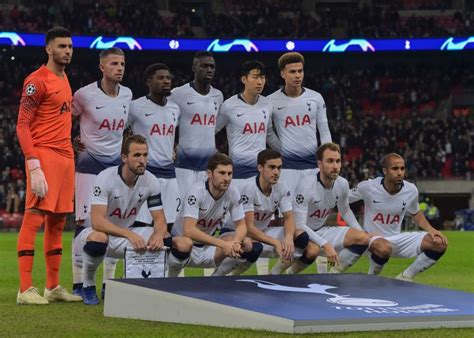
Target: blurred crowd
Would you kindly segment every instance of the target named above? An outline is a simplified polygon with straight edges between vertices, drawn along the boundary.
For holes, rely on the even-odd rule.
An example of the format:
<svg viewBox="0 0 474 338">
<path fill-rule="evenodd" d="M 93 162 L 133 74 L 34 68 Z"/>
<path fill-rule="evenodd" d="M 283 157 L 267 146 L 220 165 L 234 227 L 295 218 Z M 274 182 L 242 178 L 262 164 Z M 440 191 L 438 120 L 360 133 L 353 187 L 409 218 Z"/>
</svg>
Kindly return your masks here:
<svg viewBox="0 0 474 338">
<path fill-rule="evenodd" d="M 451 113 L 445 118 L 435 118 L 437 109 L 453 93 L 473 82 L 474 70 L 451 64 L 449 70 L 439 66 L 423 66 L 411 64 L 371 67 L 353 67 L 345 69 L 340 66 L 326 67 L 320 70 L 307 67 L 304 85 L 320 92 L 326 100 L 333 140 L 341 144 L 344 154 L 343 175 L 354 185 L 361 180 L 380 175 L 379 161 L 383 154 L 394 151 L 401 153 L 406 158 L 407 174 L 412 179 L 451 177 L 470 180 L 474 166 L 474 125 L 469 116 L 456 116 Z M 26 62 L 6 60 L 0 53 L 0 210 L 5 208 L 10 212 L 21 210 L 25 192 L 24 164 L 15 129 L 20 93 L 24 76 L 39 66 Z M 75 59 L 67 71 L 73 90 L 97 80 L 98 72 L 82 59 Z M 232 70 L 220 71 L 218 62 L 218 71 L 213 85 L 223 91 L 226 99 L 242 89 L 237 66 Z M 146 94 L 142 72 L 146 65 L 128 62 L 124 84 L 132 89 L 135 98 Z M 170 65 L 174 74 L 174 87 L 193 79 L 190 69 Z M 266 95 L 278 89 L 282 82 L 276 69 L 270 68 L 267 77 Z M 225 151 L 227 146 L 225 135 L 218 134 L 218 150 Z"/>
<path fill-rule="evenodd" d="M 463 9 L 451 7 L 452 1 L 420 0 L 376 1 L 370 8 L 364 1 L 356 2 L 316 3 L 314 8 L 310 8 L 301 0 L 258 0 L 250 1 L 226 0 L 222 2 L 207 1 L 188 3 L 177 1 L 170 2 L 170 9 L 162 10 L 146 1 L 118 0 L 78 1 L 60 2 L 51 0 L 33 3 L 23 6 L 17 4 L 5 5 L 0 13 L 0 25 L 5 31 L 34 32 L 42 32 L 55 25 L 64 25 L 77 34 L 92 35 L 104 34 L 113 35 L 138 35 L 172 37 L 205 37 L 234 38 L 238 37 L 261 38 L 341 38 L 356 37 L 379 38 L 416 37 L 466 36 L 472 35 L 474 31 L 474 14 L 467 1 Z"/>
</svg>

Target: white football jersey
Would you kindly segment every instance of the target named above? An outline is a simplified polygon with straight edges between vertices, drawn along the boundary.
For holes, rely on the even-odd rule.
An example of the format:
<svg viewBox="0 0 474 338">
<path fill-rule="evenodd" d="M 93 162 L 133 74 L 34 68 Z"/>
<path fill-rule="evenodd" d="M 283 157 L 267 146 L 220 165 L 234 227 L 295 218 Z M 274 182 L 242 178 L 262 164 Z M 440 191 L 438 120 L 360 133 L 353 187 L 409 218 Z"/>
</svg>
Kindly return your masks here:
<svg viewBox="0 0 474 338">
<path fill-rule="evenodd" d="M 405 216 L 406 212 L 414 215 L 419 212 L 418 195 L 418 191 L 415 185 L 407 181 L 403 181 L 403 185 L 400 191 L 393 195 L 387 192 L 383 185 L 383 178 L 379 177 L 374 179 L 361 182 L 350 192 L 349 199 L 350 203 L 362 200 L 364 201 L 364 220 L 363 224 L 364 230 L 384 236 L 398 235 L 401 231 L 401 225 Z"/>
<path fill-rule="evenodd" d="M 223 102 L 223 96 L 222 92 L 212 87 L 207 95 L 201 95 L 194 89 L 192 83 L 188 83 L 184 85 L 173 89 L 170 99 L 178 105 L 181 111 L 181 116 L 179 126 L 179 139 L 177 151 L 176 167 L 200 171 L 207 169 L 207 160 L 216 152 L 215 139 L 215 130 L 219 108 Z"/>
<path fill-rule="evenodd" d="M 147 169 L 159 178 L 176 178 L 173 156 L 176 130 L 180 115 L 180 110 L 177 104 L 169 100 L 164 107 L 154 102 L 149 96 L 144 96 L 131 102 L 129 122 L 133 133 L 146 137 L 148 144 L 148 160 Z"/>
<path fill-rule="evenodd" d="M 208 181 L 195 183 L 188 192 L 184 200 L 176 219 L 173 229 L 173 234 L 183 235 L 184 218 L 189 217 L 197 220 L 197 228 L 205 233 L 209 235 L 213 235 L 217 227 L 225 218 L 228 212 L 232 221 L 236 222 L 244 219 L 244 213 L 242 208 L 240 195 L 236 188 L 230 186 L 223 196 L 217 200 L 213 198 L 209 191 Z"/>
<path fill-rule="evenodd" d="M 317 167 L 316 156 L 316 151 L 318 147 L 317 134 L 318 129 L 322 143 L 332 142 L 326 112 L 326 106 L 323 97 L 317 92 L 303 87 L 303 91 L 300 96 L 295 98 L 287 96 L 282 88 L 267 97 L 273 105 L 273 123 L 278 137 L 283 159 L 283 168 L 288 169 L 309 169 Z M 269 134 L 269 144 L 275 149 L 278 142 L 273 134 Z"/>
<path fill-rule="evenodd" d="M 158 180 L 154 175 L 147 171 L 142 175 L 139 176 L 133 187 L 128 187 L 121 177 L 122 165 L 108 168 L 98 174 L 92 196 L 91 205 L 107 205 L 107 220 L 117 226 L 127 228 L 134 224 L 138 212 L 143 203 L 147 202 L 149 210 L 158 210 L 162 209 L 161 188 Z"/>
<path fill-rule="evenodd" d="M 266 148 L 267 129 L 272 127 L 271 122 L 272 106 L 268 99 L 263 96 L 259 96 L 258 101 L 253 105 L 246 103 L 239 93 L 228 99 L 222 104 L 218 117 L 216 131 L 217 132 L 226 127 L 229 149 L 229 155 L 233 161 L 233 178 L 239 179 L 252 177 L 257 174 L 257 157 L 258 153 Z"/>
<path fill-rule="evenodd" d="M 130 105 L 132 98 L 132 93 L 130 89 L 119 84 L 119 94 L 115 97 L 108 96 L 102 89 L 99 80 L 81 88 L 74 94 L 72 106 L 72 114 L 79 117 L 81 142 L 84 144 L 86 149 L 78 155 L 76 162 L 76 171 L 82 173 L 97 174 L 104 169 L 121 163 L 120 156 L 123 133 L 128 124 L 128 118 Z"/>
<path fill-rule="evenodd" d="M 301 181 L 298 185 L 295 192 L 294 206 L 295 220 L 297 227 L 306 225 L 313 230 L 316 231 L 324 226 L 326 220 L 336 206 L 344 219 L 348 225 L 357 229 L 361 228 L 356 219 L 349 206 L 349 184 L 345 178 L 338 176 L 331 189 L 326 189 L 320 178 L 319 172 Z"/>
<path fill-rule="evenodd" d="M 272 186 L 271 192 L 269 196 L 266 196 L 262 191 L 259 182 L 259 175 L 246 180 L 240 192 L 244 213 L 254 211 L 254 223 L 257 228 L 263 231 L 267 228 L 276 210 L 279 209 L 282 213 L 287 212 L 292 210 L 292 197 L 289 190 L 283 182 L 279 182 Z"/>
</svg>

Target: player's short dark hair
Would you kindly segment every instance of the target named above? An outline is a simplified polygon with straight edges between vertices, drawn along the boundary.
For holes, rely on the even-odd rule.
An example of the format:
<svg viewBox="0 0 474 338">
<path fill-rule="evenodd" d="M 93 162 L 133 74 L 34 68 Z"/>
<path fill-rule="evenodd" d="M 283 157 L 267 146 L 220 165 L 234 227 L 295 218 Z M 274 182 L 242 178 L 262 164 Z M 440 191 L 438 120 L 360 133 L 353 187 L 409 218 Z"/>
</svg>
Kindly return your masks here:
<svg viewBox="0 0 474 338">
<path fill-rule="evenodd" d="M 99 55 L 99 58 L 102 59 L 110 55 L 114 55 L 125 56 L 125 54 L 122 49 L 121 49 L 117 47 L 110 47 L 112 48 L 108 48 L 101 51 Z"/>
<path fill-rule="evenodd" d="M 208 163 L 208 170 L 213 171 L 217 168 L 218 165 L 233 165 L 233 162 L 228 155 L 221 153 L 217 152 L 209 158 Z"/>
<path fill-rule="evenodd" d="M 388 154 L 387 154 L 382 158 L 381 163 L 382 168 L 388 169 L 390 164 L 390 162 L 392 158 L 396 158 L 404 160 L 403 156 L 397 153 L 390 153 Z"/>
<path fill-rule="evenodd" d="M 317 150 L 316 154 L 317 160 L 322 161 L 325 150 L 329 149 L 329 150 L 338 152 L 341 154 L 340 146 L 338 144 L 331 142 L 323 144 L 322 144 Z"/>
<path fill-rule="evenodd" d="M 198 59 L 204 57 L 213 57 L 213 54 L 211 52 L 204 50 L 200 51 L 199 51 L 195 53 L 193 59 Z"/>
<path fill-rule="evenodd" d="M 72 37 L 72 36 L 71 32 L 67 29 L 61 26 L 55 26 L 47 31 L 46 34 L 45 38 L 45 42 L 46 46 L 48 44 L 56 38 L 68 38 Z"/>
<path fill-rule="evenodd" d="M 122 155 L 128 155 L 130 151 L 130 146 L 132 143 L 141 144 L 147 144 L 147 141 L 145 137 L 141 135 L 135 134 L 137 135 L 132 135 L 127 137 L 123 140 L 121 152 Z"/>
<path fill-rule="evenodd" d="M 258 165 L 264 166 L 268 160 L 277 159 L 282 157 L 280 153 L 277 151 L 270 149 L 267 149 L 260 151 L 257 156 L 257 161 Z"/>
<path fill-rule="evenodd" d="M 241 75 L 244 76 L 248 76 L 251 71 L 255 69 L 258 70 L 259 70 L 260 75 L 265 75 L 265 67 L 263 63 L 257 60 L 250 60 L 252 61 L 247 61 L 242 64 L 241 71 Z"/>
<path fill-rule="evenodd" d="M 280 70 L 283 70 L 286 65 L 288 64 L 297 63 L 302 63 L 304 66 L 304 59 L 303 55 L 297 52 L 290 52 L 283 54 L 278 60 L 278 66 Z"/>
<path fill-rule="evenodd" d="M 151 79 L 157 70 L 166 70 L 170 71 L 170 68 L 166 65 L 162 63 L 156 63 L 149 65 L 145 70 L 145 78 L 147 79 Z"/>
</svg>

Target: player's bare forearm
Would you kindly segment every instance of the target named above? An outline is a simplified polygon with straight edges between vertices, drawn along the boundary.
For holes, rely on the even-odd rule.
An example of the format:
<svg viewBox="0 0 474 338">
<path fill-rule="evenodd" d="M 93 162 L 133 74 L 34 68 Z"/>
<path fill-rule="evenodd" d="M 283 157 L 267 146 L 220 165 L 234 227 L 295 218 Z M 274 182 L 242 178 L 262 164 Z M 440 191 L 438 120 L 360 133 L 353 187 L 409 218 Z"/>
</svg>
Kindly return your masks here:
<svg viewBox="0 0 474 338">
<path fill-rule="evenodd" d="M 211 245 L 218 247 L 222 247 L 224 241 L 212 236 L 205 233 L 196 227 L 197 223 L 197 220 L 190 217 L 186 217 L 184 222 L 183 229 L 184 236 L 189 238 L 194 241 L 204 244 Z"/>
<path fill-rule="evenodd" d="M 234 239 L 239 242 L 241 243 L 243 241 L 247 234 L 247 227 L 245 221 L 245 219 L 242 219 L 236 222 Z"/>
<path fill-rule="evenodd" d="M 259 242 L 274 246 L 274 247 L 278 244 L 277 240 L 271 237 L 266 235 L 264 232 L 257 228 L 252 224 L 253 225 L 247 226 L 247 235 L 252 239 Z"/>
<path fill-rule="evenodd" d="M 167 226 L 164 212 L 161 208 L 161 210 L 154 210 L 149 212 L 151 213 L 154 223 L 154 233 L 159 234 L 163 239 L 167 233 Z"/>
<path fill-rule="evenodd" d="M 285 232 L 285 236 L 287 236 L 293 239 L 296 228 L 295 220 L 292 211 L 288 211 L 283 213 L 284 227 Z"/>
<path fill-rule="evenodd" d="M 442 244 L 447 245 L 448 241 L 446 237 L 439 231 L 432 227 L 431 225 L 424 215 L 420 210 L 417 214 L 413 215 L 412 216 L 413 219 L 419 227 L 426 231 L 432 237 L 433 241 L 438 242 L 439 240 Z"/>
<path fill-rule="evenodd" d="M 92 227 L 95 231 L 102 232 L 108 235 L 119 237 L 128 238 L 130 230 L 120 227 L 107 220 L 106 215 L 106 206 L 100 205 L 92 205 L 91 210 L 91 219 Z"/>
</svg>

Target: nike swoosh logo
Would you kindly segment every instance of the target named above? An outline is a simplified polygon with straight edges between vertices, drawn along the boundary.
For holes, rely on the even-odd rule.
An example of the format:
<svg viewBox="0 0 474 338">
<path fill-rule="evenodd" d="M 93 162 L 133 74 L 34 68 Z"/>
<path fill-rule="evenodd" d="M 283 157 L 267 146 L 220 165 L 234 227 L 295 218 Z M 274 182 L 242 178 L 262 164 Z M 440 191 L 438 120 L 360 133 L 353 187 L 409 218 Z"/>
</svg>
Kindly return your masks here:
<svg viewBox="0 0 474 338">
<path fill-rule="evenodd" d="M 192 105 L 193 104 L 197 102 L 187 102 L 188 105 Z"/>
<path fill-rule="evenodd" d="M 106 106 L 96 106 L 96 109 L 100 109 Z"/>
<path fill-rule="evenodd" d="M 373 203 L 382 203 L 379 201 L 373 200 Z"/>
<path fill-rule="evenodd" d="M 321 202 L 321 200 L 317 201 L 314 201 L 315 204 Z"/>
<path fill-rule="evenodd" d="M 121 197 L 121 195 L 119 196 L 114 196 L 114 199 L 117 199 Z"/>
<path fill-rule="evenodd" d="M 277 107 L 277 110 L 281 110 L 287 107 Z"/>
<path fill-rule="evenodd" d="M 145 116 L 149 116 L 153 115 L 153 113 L 145 113 Z"/>
<path fill-rule="evenodd" d="M 240 113 L 242 114 L 237 114 L 237 117 L 240 117 L 246 114 L 244 113 Z"/>
<path fill-rule="evenodd" d="M 200 211 L 206 211 L 208 209 L 203 208 L 205 209 L 202 208 L 199 208 Z"/>
<path fill-rule="evenodd" d="M 261 207 L 263 205 L 259 204 L 254 204 L 255 207 Z"/>
</svg>

